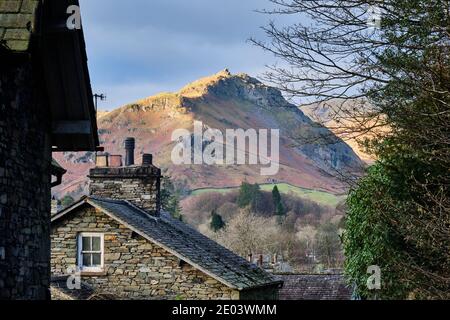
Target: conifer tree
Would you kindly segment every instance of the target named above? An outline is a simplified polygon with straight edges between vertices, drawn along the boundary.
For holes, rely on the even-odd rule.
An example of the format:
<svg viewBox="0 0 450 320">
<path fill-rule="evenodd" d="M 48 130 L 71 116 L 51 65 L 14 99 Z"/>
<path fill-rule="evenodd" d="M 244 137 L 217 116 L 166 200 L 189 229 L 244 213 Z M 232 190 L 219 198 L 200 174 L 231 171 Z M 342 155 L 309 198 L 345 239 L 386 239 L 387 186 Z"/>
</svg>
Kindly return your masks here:
<svg viewBox="0 0 450 320">
<path fill-rule="evenodd" d="M 213 210 L 211 214 L 211 219 L 210 228 L 215 232 L 216 232 L 224 228 L 225 227 L 225 223 L 222 218 L 221 215 L 216 212 L 216 210 Z"/>
</svg>

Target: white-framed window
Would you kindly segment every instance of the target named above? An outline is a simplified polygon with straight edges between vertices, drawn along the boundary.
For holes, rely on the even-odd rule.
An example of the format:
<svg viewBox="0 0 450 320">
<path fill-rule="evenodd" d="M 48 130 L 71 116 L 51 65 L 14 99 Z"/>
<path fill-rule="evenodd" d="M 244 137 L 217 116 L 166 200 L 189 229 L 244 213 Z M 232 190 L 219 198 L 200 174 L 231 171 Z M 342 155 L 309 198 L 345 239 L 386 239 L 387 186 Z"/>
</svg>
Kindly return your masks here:
<svg viewBox="0 0 450 320">
<path fill-rule="evenodd" d="M 78 266 L 82 272 L 99 272 L 103 271 L 104 263 L 104 235 L 100 233 L 80 233 L 78 236 Z"/>
</svg>

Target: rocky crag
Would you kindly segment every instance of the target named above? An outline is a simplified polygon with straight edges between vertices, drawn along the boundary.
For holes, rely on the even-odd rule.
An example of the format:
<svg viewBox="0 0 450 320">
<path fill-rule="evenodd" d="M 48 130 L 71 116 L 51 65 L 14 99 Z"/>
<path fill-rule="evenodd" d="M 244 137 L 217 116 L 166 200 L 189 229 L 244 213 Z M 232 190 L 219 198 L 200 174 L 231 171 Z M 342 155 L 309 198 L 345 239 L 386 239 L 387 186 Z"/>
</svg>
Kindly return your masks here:
<svg viewBox="0 0 450 320">
<path fill-rule="evenodd" d="M 363 164 L 352 148 L 326 128 L 313 121 L 295 105 L 288 102 L 278 90 L 268 86 L 246 74 L 231 74 L 227 69 L 212 76 L 201 79 L 186 86 L 176 93 L 161 93 L 124 106 L 111 112 L 100 114 L 98 120 L 99 132 L 102 144 L 110 154 L 121 154 L 123 150 L 122 143 L 125 137 L 132 136 L 137 139 L 137 159 L 141 153 L 153 153 L 156 165 L 168 169 L 168 173 L 181 184 L 190 189 L 209 187 L 225 187 L 238 186 L 243 180 L 258 183 L 286 182 L 296 186 L 338 193 L 345 192 L 346 186 L 338 177 L 344 174 L 360 172 Z M 227 129 L 280 129 L 280 168 L 277 175 L 270 177 L 260 175 L 260 165 L 225 165 L 219 166 L 197 165 L 174 165 L 171 161 L 171 152 L 175 144 L 171 139 L 173 131 L 177 129 L 186 129 L 193 133 L 193 121 L 202 121 L 205 127 L 218 129 L 223 132 Z M 86 190 L 86 177 L 88 169 L 93 166 L 94 154 L 65 153 L 56 155 L 57 160 L 69 171 L 62 186 L 56 190 L 57 197 L 67 193 L 81 194 Z"/>
</svg>

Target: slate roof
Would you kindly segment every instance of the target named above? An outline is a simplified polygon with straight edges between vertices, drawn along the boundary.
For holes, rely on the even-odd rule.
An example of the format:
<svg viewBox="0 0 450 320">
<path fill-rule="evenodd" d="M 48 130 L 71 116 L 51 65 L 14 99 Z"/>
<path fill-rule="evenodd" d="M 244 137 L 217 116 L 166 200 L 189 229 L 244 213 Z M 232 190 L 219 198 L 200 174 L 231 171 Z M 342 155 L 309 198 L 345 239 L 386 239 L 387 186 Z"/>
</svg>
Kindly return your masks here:
<svg viewBox="0 0 450 320">
<path fill-rule="evenodd" d="M 276 277 L 228 250 L 200 233 L 186 224 L 171 217 L 168 213 L 162 212 L 158 218 L 126 201 L 89 197 L 84 197 L 77 203 L 55 215 L 52 219 L 52 223 L 60 219 L 83 204 L 87 203 L 97 208 L 150 241 L 158 245 L 184 261 L 233 289 L 244 290 L 267 286 L 282 286 L 282 281 Z"/>
<path fill-rule="evenodd" d="M 346 284 L 345 280 L 343 275 L 313 274 L 284 274 L 286 275 L 278 275 L 284 282 L 283 288 L 279 292 L 279 299 L 282 300 L 351 300 L 353 291 L 350 286 Z"/>
<path fill-rule="evenodd" d="M 27 51 L 29 47 L 31 35 L 33 31 L 36 21 L 35 12 L 39 4 L 39 0 L 0 0 L 0 43 L 7 48 L 13 51 L 20 52 Z"/>
</svg>

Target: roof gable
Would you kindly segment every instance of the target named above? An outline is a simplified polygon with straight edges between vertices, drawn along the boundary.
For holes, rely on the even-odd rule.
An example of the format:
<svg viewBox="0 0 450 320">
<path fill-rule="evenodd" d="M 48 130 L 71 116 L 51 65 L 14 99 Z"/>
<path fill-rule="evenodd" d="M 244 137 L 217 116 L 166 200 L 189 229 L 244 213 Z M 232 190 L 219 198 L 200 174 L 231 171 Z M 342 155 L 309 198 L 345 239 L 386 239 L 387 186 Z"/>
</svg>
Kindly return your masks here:
<svg viewBox="0 0 450 320">
<path fill-rule="evenodd" d="M 114 200 L 86 197 L 77 203 L 55 215 L 52 219 L 52 224 L 71 213 L 76 213 L 76 209 L 86 203 L 98 209 L 143 237 L 161 247 L 199 270 L 233 289 L 244 290 L 273 285 L 281 285 L 282 282 L 270 274 L 254 265 L 208 238 L 184 223 L 174 219 L 168 214 L 163 212 L 159 218 L 155 217 L 143 210 L 126 201 Z"/>
</svg>

